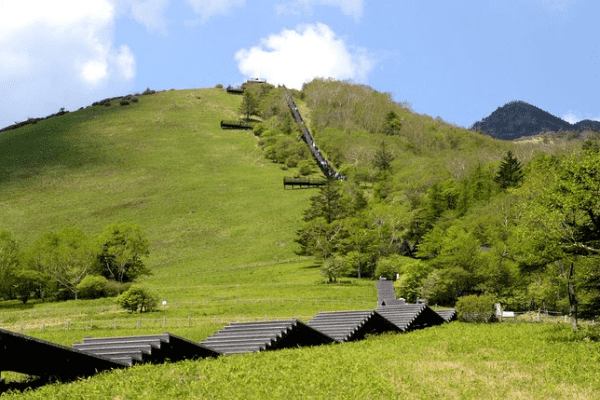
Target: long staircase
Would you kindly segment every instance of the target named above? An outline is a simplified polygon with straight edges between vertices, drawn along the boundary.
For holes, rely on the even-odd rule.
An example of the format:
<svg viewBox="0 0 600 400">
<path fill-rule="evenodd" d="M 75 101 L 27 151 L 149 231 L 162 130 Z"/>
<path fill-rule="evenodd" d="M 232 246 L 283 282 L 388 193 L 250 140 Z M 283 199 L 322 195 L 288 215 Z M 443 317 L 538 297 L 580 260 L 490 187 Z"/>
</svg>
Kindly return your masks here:
<svg viewBox="0 0 600 400">
<path fill-rule="evenodd" d="M 84 338 L 83 343 L 74 343 L 73 348 L 85 353 L 106 358 L 123 364 L 129 366 L 140 363 L 162 363 L 167 360 L 174 361 L 178 361 L 190 358 L 198 358 L 215 357 L 220 354 L 216 352 L 196 343 L 172 334 L 166 333 L 158 335 L 119 337 L 97 338 Z"/>
<path fill-rule="evenodd" d="M 368 334 L 377 334 L 387 332 L 401 332 L 398 328 L 373 310 L 366 310 L 362 311 L 321 312 L 309 321 L 307 325 L 325 334 L 338 342 L 343 342 L 361 340 Z"/>
<path fill-rule="evenodd" d="M 252 352 L 317 345 L 331 343 L 333 339 L 295 319 L 290 320 L 241 323 L 233 322 L 212 336 L 201 344 L 205 347 L 221 354 L 228 354 Z"/>
</svg>

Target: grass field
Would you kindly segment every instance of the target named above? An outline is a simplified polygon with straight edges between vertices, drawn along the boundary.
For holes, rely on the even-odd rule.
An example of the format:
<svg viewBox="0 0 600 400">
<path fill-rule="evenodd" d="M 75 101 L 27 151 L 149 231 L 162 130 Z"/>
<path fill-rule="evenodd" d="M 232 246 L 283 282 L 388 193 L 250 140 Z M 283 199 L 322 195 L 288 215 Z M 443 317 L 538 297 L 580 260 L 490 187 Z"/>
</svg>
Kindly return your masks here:
<svg viewBox="0 0 600 400">
<path fill-rule="evenodd" d="M 154 312 L 140 316 L 120 310 L 111 299 L 41 302 L 33 300 L 24 305 L 14 301 L 0 302 L 0 326 L 64 345 L 81 342 L 84 336 L 118 336 L 169 332 L 200 342 L 231 321 L 300 317 L 304 322 L 321 311 L 374 308 L 377 297 L 374 281 L 354 280 L 349 284 L 326 284 L 312 260 L 295 255 L 294 236 L 304 209 L 308 207 L 311 190 L 283 190 L 282 178 L 293 174 L 265 160 L 251 131 L 220 130 L 220 119 L 235 119 L 241 99 L 214 88 L 156 93 L 128 106 L 92 107 L 0 134 L 0 230 L 10 230 L 25 247 L 42 234 L 71 224 L 91 235 L 113 222 L 139 223 L 149 234 L 151 256 L 145 261 L 154 274 L 141 280 L 155 289 L 167 305 Z M 456 323 L 407 334 L 377 336 L 361 342 L 151 366 L 140 366 L 68 384 L 56 384 L 13 396 L 25 398 L 108 398 L 113 399 L 158 398 L 485 398 L 598 398 L 600 357 L 597 343 L 570 341 L 568 325 L 518 324 L 472 325 Z M 2 373 L 3 379 L 20 378 L 12 373 Z"/>
<path fill-rule="evenodd" d="M 95 106 L 4 133 L 0 137 L 0 228 L 11 231 L 25 248 L 44 232 L 72 225 L 91 235 L 113 222 L 133 222 L 145 228 L 151 242 L 150 257 L 145 261 L 154 274 L 141 280 L 156 290 L 168 306 L 144 318 L 159 320 L 191 318 L 194 324 L 201 325 L 210 320 L 230 321 L 241 317 L 269 318 L 313 315 L 323 310 L 362 309 L 375 306 L 376 290 L 371 281 L 357 281 L 349 285 L 326 285 L 310 259 L 296 256 L 293 240 L 301 216 L 314 190 L 283 190 L 283 177 L 292 174 L 265 160 L 251 131 L 220 130 L 220 119 L 236 119 L 241 97 L 229 95 L 219 88 L 162 92 L 140 98 L 140 102 L 124 107 L 114 101 L 111 107 Z M 110 299 L 48 303 L 32 301 L 24 306 L 14 302 L 0 303 L 0 326 L 29 333 L 64 329 L 68 321 L 72 330 L 106 326 L 118 317 L 120 326 L 135 326 L 138 316 L 119 310 Z"/>
<path fill-rule="evenodd" d="M 144 365 L 100 375 L 74 383 L 50 385 L 14 396 L 26 399 L 45 399 L 49 398 L 148 399 L 176 398 L 181 399 L 215 398 L 292 399 L 301 398 L 336 399 L 597 399 L 600 388 L 600 346 L 597 342 L 571 341 L 569 325 L 525 324 L 467 324 L 456 322 L 411 333 L 374 336 L 360 342 L 232 356 L 154 366 Z"/>
</svg>

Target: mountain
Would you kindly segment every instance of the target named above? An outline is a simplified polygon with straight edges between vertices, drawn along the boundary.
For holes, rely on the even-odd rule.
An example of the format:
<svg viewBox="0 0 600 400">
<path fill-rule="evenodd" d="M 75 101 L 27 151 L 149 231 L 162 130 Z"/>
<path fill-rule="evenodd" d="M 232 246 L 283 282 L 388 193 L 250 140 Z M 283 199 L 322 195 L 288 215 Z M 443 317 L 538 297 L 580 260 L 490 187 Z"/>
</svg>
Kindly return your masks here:
<svg viewBox="0 0 600 400">
<path fill-rule="evenodd" d="M 582 131 L 586 129 L 600 130 L 600 121 L 584 120 L 572 124 L 524 101 L 512 101 L 496 109 L 493 113 L 479 121 L 476 122 L 469 128 L 473 130 L 481 130 L 485 133 L 495 138 L 506 140 L 511 140 L 526 136 L 531 136 L 539 134 L 546 131 L 557 131 L 561 130 L 570 131 Z"/>
</svg>

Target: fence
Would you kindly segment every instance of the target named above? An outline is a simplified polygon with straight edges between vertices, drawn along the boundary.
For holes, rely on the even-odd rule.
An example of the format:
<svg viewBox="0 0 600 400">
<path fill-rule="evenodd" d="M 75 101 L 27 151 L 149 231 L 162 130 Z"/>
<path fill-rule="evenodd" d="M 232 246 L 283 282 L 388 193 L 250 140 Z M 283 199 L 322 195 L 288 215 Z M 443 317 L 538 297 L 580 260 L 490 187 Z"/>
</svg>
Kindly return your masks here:
<svg viewBox="0 0 600 400">
<path fill-rule="evenodd" d="M 156 318 L 148 316 L 141 316 L 137 318 L 90 319 L 86 321 L 73 321 L 69 319 L 61 321 L 38 321 L 13 325 L 6 325 L 0 326 L 0 328 L 11 331 L 21 333 L 32 330 L 47 331 L 85 330 L 98 329 L 110 329 L 114 330 L 123 329 L 162 328 L 188 328 L 211 325 L 219 325 L 228 324 L 232 322 L 249 322 L 268 321 L 289 320 L 291 317 L 306 321 L 314 316 L 299 315 L 282 317 L 283 316 L 270 316 L 267 315 L 259 317 L 251 317 L 243 316 L 233 317 L 229 316 L 197 317 L 178 318 L 164 316 L 160 318 Z"/>
<path fill-rule="evenodd" d="M 296 318 L 302 319 L 307 316 L 275 316 L 271 315 L 244 317 L 228 315 L 218 316 L 219 310 L 213 310 L 215 315 L 202 317 L 190 316 L 186 318 L 165 316 L 157 318 L 150 314 L 137 318 L 93 318 L 89 315 L 121 314 L 126 312 L 117 305 L 105 305 L 73 308 L 58 308 L 27 311 L 18 310 L 5 312 L 0 312 L 0 328 L 20 332 L 37 329 L 44 330 L 105 329 L 109 328 L 118 329 L 184 327 L 191 327 L 209 324 L 224 324 L 234 321 L 246 322 Z M 171 310 L 180 315 L 188 311 L 192 313 L 199 311 L 206 312 L 222 306 L 243 305 L 261 303 L 279 304 L 292 303 L 311 303 L 316 306 L 325 304 L 334 305 L 338 308 L 342 306 L 348 309 L 366 309 L 373 308 L 377 303 L 369 299 L 328 299 L 286 298 L 260 298 L 254 299 L 242 298 L 244 299 L 192 300 L 188 302 L 167 302 L 164 306 L 159 306 L 159 310 Z"/>
</svg>

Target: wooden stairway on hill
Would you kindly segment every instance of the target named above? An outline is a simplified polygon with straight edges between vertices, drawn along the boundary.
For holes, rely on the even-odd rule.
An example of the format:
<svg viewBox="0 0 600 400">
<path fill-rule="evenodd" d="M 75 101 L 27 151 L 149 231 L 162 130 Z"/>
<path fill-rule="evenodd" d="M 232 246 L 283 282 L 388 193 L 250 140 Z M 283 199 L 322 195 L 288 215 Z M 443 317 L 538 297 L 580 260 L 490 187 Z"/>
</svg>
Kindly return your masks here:
<svg viewBox="0 0 600 400">
<path fill-rule="evenodd" d="M 241 323 L 233 322 L 203 342 L 202 345 L 218 353 L 229 354 L 251 352 L 316 345 L 331 343 L 335 341 L 328 336 L 310 327 L 295 319 L 289 320 Z"/>
<path fill-rule="evenodd" d="M 218 356 L 218 353 L 194 342 L 169 333 L 156 335 L 98 338 L 84 338 L 83 343 L 74 343 L 73 348 L 85 353 L 103 357 L 128 366 L 139 363 L 162 363 L 167 360 L 174 361 Z"/>
<path fill-rule="evenodd" d="M 400 332 L 399 328 L 373 310 L 366 310 L 362 311 L 321 312 L 308 322 L 307 325 L 325 334 L 338 342 L 343 342 L 359 340 L 363 339 L 368 334 L 391 332 Z"/>
</svg>

